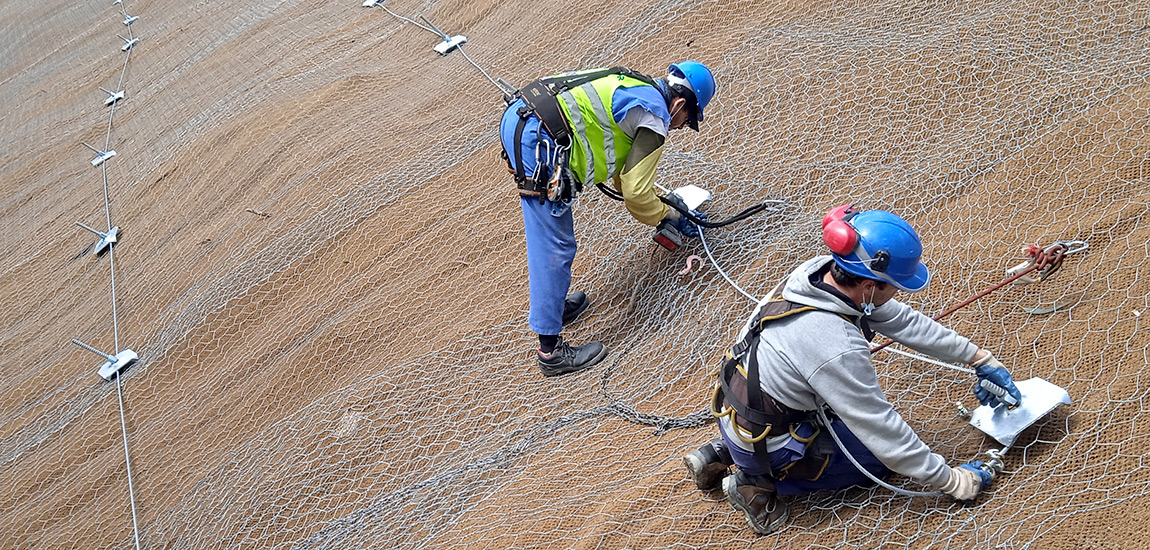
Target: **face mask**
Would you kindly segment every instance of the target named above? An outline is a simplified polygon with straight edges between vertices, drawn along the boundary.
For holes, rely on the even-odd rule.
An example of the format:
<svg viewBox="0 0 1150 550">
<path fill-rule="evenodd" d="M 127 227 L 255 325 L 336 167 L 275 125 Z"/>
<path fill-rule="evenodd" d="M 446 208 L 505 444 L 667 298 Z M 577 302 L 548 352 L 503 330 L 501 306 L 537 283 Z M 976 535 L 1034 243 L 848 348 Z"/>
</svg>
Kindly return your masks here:
<svg viewBox="0 0 1150 550">
<path fill-rule="evenodd" d="M 870 316 L 873 312 L 875 308 L 874 299 L 875 290 L 876 289 L 872 288 L 872 294 L 869 302 L 864 302 L 860 304 L 864 316 Z"/>
</svg>

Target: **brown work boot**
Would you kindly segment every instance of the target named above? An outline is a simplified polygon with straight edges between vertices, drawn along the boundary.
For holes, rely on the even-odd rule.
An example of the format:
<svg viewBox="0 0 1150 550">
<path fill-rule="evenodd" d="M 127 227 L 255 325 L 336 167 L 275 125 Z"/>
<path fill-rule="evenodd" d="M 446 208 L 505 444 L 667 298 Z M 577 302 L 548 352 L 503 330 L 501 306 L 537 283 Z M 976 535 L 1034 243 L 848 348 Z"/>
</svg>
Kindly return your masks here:
<svg viewBox="0 0 1150 550">
<path fill-rule="evenodd" d="M 758 534 L 765 535 L 775 532 L 785 524 L 789 517 L 789 510 L 780 500 L 777 495 L 773 481 L 763 476 L 748 476 L 738 471 L 723 479 L 722 485 L 729 502 L 735 509 L 743 512 L 749 526 Z"/>
<path fill-rule="evenodd" d="M 728 473 L 728 468 L 733 462 L 729 452 L 726 448 L 722 439 L 715 439 L 683 457 L 683 462 L 692 480 L 700 491 L 710 491 L 719 488 L 722 480 Z"/>
</svg>

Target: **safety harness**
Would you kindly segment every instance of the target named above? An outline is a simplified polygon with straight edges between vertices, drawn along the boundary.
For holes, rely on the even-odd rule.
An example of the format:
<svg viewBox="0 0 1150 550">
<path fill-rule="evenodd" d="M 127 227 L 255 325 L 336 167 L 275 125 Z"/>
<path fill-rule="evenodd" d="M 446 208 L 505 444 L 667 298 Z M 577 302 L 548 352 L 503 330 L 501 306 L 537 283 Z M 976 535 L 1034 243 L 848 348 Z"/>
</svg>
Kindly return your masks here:
<svg viewBox="0 0 1150 550">
<path fill-rule="evenodd" d="M 760 467 L 780 480 L 791 476 L 803 479 L 817 479 L 828 464 L 833 452 L 833 443 L 810 448 L 821 431 L 819 424 L 813 421 L 813 411 L 798 411 L 784 405 L 762 391 L 757 352 L 763 329 L 772 322 L 809 311 L 821 311 L 817 307 L 795 303 L 776 297 L 761 306 L 744 338 L 730 349 L 716 372 L 718 378 L 711 400 L 711 413 L 717 418 L 729 416 L 736 436 L 741 440 L 752 445 Z M 808 448 L 803 458 L 776 471 L 771 467 L 766 439 L 788 434 Z M 798 424 L 810 420 L 815 432 L 805 435 L 798 433 Z"/>
<path fill-rule="evenodd" d="M 534 80 L 513 94 L 503 96 L 509 106 L 521 97 L 525 104 L 516 111 L 520 118 L 514 133 L 514 163 L 504 150 L 501 155 L 515 175 L 515 181 L 520 195 L 539 198 L 541 204 L 546 200 L 565 202 L 572 200 L 582 190 L 583 182 L 573 175 L 569 168 L 570 150 L 573 143 L 572 131 L 559 103 L 559 95 L 571 89 L 610 75 L 622 75 L 645 82 L 666 95 L 653 79 L 625 67 L 618 66 L 610 68 L 561 74 Z M 522 136 L 527 121 L 533 114 L 555 142 L 554 149 L 542 139 L 536 149 L 536 168 L 531 178 L 527 178 L 522 156 Z"/>
</svg>

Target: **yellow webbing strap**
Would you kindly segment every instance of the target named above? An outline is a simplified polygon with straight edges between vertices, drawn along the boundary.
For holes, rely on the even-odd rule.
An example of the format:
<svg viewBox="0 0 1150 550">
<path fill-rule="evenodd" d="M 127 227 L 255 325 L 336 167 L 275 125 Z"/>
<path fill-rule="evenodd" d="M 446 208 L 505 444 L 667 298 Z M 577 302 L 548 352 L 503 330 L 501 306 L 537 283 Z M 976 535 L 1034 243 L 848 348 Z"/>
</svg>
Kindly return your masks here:
<svg viewBox="0 0 1150 550">
<path fill-rule="evenodd" d="M 767 425 L 762 433 L 757 437 L 737 424 L 737 412 L 732 408 L 722 406 L 725 396 L 723 396 L 721 381 L 717 381 L 713 389 L 711 401 L 711 414 L 717 418 L 728 417 L 737 437 L 745 443 L 752 444 L 762 441 L 772 429 L 773 425 Z M 770 313 L 760 317 L 755 336 L 756 339 L 767 322 L 778 320 L 792 315 L 818 309 L 813 306 L 806 306 L 792 307 L 797 305 L 780 298 L 776 298 L 769 301 L 762 307 L 760 311 L 769 311 L 783 307 L 787 309 L 777 313 Z M 746 379 L 750 378 L 742 362 L 736 364 L 737 371 Z M 729 360 L 736 360 L 733 354 L 733 350 L 729 349 L 724 356 Z M 716 377 L 721 376 L 721 366 L 713 372 Z M 755 346 L 750 346 L 746 352 L 751 352 Z"/>
</svg>

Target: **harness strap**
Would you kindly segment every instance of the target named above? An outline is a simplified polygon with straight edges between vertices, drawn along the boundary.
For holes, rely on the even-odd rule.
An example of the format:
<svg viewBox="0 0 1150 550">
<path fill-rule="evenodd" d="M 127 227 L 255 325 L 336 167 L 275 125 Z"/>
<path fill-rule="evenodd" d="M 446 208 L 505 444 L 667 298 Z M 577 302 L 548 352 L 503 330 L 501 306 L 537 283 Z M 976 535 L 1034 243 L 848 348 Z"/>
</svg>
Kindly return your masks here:
<svg viewBox="0 0 1150 550">
<path fill-rule="evenodd" d="M 514 145 L 514 165 L 506 155 L 506 150 L 502 153 L 515 174 L 514 179 L 520 195 L 526 197 L 538 197 L 541 205 L 547 198 L 540 188 L 539 176 L 543 167 L 541 163 L 537 163 L 535 177 L 527 178 L 522 156 L 522 138 L 526 123 L 532 112 L 526 107 L 521 107 L 517 112 L 520 118 L 516 126 L 513 139 Z"/>
<path fill-rule="evenodd" d="M 726 358 L 718 373 L 719 379 L 712 401 L 712 413 L 716 416 L 730 415 L 738 438 L 753 445 L 756 459 L 764 470 L 772 471 L 765 439 L 786 434 L 792 431 L 792 426 L 807 417 L 807 413 L 787 407 L 762 390 L 757 350 L 763 328 L 771 322 L 793 315 L 819 309 L 814 307 L 798 304 L 781 299 L 767 301 L 759 310 L 746 335 L 728 351 Z M 745 438 L 740 430 L 748 431 L 752 437 Z M 745 365 L 745 372 L 739 369 L 740 364 Z"/>
<path fill-rule="evenodd" d="M 761 468 L 779 480 L 791 477 L 810 480 L 819 479 L 826 468 L 834 451 L 828 446 L 822 430 L 815 421 L 815 432 L 808 437 L 801 437 L 795 430 L 803 421 L 812 419 L 814 412 L 794 410 L 784 405 L 762 390 L 757 353 L 763 330 L 767 325 L 780 319 L 810 311 L 819 311 L 819 308 L 795 303 L 776 297 L 760 307 L 745 336 L 728 351 L 718 372 L 719 380 L 715 387 L 711 405 L 711 413 L 717 417 L 730 416 L 736 436 L 741 440 L 752 445 L 755 460 Z M 807 448 L 801 459 L 776 469 L 771 464 L 766 439 L 789 434 Z M 853 324 L 855 320 L 840 313 L 842 317 Z"/>
<path fill-rule="evenodd" d="M 531 114 L 535 115 L 551 137 L 561 147 L 569 147 L 571 143 L 571 131 L 568 123 L 561 110 L 558 97 L 547 84 L 545 79 L 538 79 L 528 84 L 522 91 L 522 97 Z"/>
<path fill-rule="evenodd" d="M 737 369 L 737 362 L 728 358 L 727 363 L 733 363 L 732 367 L 722 369 L 719 384 L 721 405 L 734 410 L 735 416 L 734 420 L 739 426 L 752 434 L 752 439 L 761 438 L 764 426 L 769 436 L 786 434 L 785 421 L 781 416 L 786 416 L 789 411 L 781 411 L 769 396 L 764 396 L 761 391 L 755 396 L 751 396 L 750 381 Z"/>
<path fill-rule="evenodd" d="M 505 98 L 509 106 L 517 99 L 522 98 L 525 106 L 518 110 L 519 119 L 514 136 L 515 148 L 513 164 L 504 151 L 504 157 L 515 174 L 515 180 L 521 196 L 539 196 L 541 203 L 548 198 L 558 201 L 569 201 L 582 191 L 582 182 L 573 180 L 567 172 L 567 155 L 563 154 L 572 144 L 572 132 L 569 124 L 561 109 L 559 95 L 573 88 L 586 85 L 592 81 L 615 74 L 631 77 L 653 86 L 665 95 L 665 91 L 657 85 L 654 79 L 625 67 L 618 66 L 583 73 L 546 77 L 535 80 Z M 553 159 L 547 159 L 556 165 L 548 167 L 551 173 L 537 173 L 530 179 L 526 175 L 522 159 L 522 136 L 526 120 L 533 115 L 537 117 L 543 127 L 559 147 L 560 151 Z M 600 188 L 612 198 L 623 199 L 607 192 L 600 184 Z M 541 169 L 543 165 L 537 165 L 537 172 Z M 594 89 L 589 92 L 593 97 Z"/>
<path fill-rule="evenodd" d="M 636 79 L 661 90 L 654 79 L 623 66 L 616 66 L 607 68 L 580 73 L 547 77 L 540 79 L 554 96 L 567 90 L 610 75 L 621 75 Z"/>
<path fill-rule="evenodd" d="M 580 87 L 600 78 L 614 74 L 634 77 L 654 86 L 654 80 L 624 67 L 613 67 L 574 75 L 545 77 L 533 81 L 520 90 L 520 95 L 532 113 L 536 116 L 555 142 L 562 147 L 569 147 L 571 143 L 571 131 L 570 126 L 561 109 L 559 95 L 573 88 Z M 595 90 L 590 90 L 587 94 L 592 95 Z"/>
<path fill-rule="evenodd" d="M 521 141 L 523 133 L 529 114 L 525 112 L 525 108 L 520 108 L 517 113 L 520 117 L 515 129 L 513 141 L 514 141 L 514 154 L 515 160 L 513 168 L 515 172 L 515 181 L 521 188 L 526 181 L 525 169 L 523 165 Z"/>
</svg>

